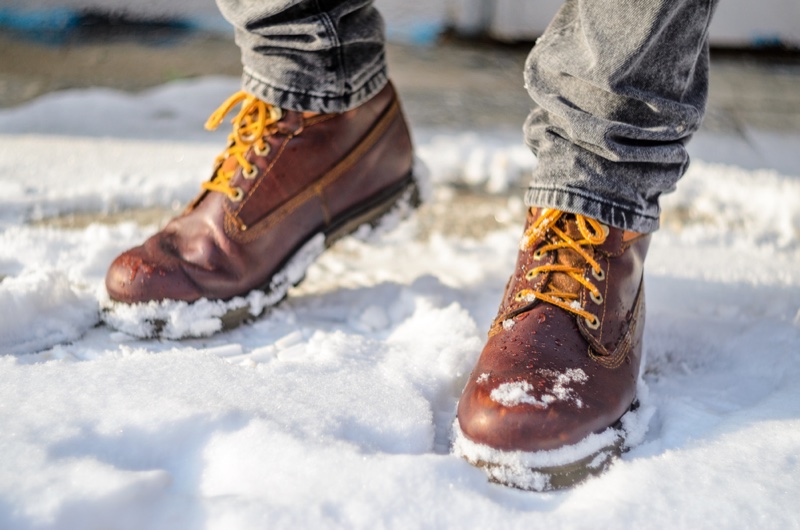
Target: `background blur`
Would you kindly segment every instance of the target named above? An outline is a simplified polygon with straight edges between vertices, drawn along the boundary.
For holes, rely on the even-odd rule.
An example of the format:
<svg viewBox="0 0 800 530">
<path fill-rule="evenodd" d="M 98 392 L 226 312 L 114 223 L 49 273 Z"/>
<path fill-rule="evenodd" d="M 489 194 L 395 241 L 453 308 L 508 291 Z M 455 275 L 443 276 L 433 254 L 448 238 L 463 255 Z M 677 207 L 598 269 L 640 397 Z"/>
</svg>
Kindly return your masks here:
<svg viewBox="0 0 800 530">
<path fill-rule="evenodd" d="M 378 0 L 377 4 L 390 22 L 390 28 L 396 36 L 417 37 L 433 29 L 449 27 L 467 34 L 488 34 L 501 40 L 532 40 L 542 32 L 562 2 L 558 0 L 472 0 Z M 177 21 L 209 29 L 222 29 L 226 24 L 219 15 L 213 0 L 174 0 L 167 2 L 155 0 L 3 0 L 0 22 L 34 23 L 38 20 L 58 24 L 73 14 L 89 11 L 121 14 L 140 19 L 156 19 Z M 797 46 L 800 42 L 800 4 L 795 0 L 768 0 L 757 2 L 746 0 L 725 0 L 719 7 L 711 28 L 711 39 L 716 46 L 751 46 L 776 45 Z"/>
<path fill-rule="evenodd" d="M 1 0 L 0 5 L 0 107 L 17 106 L 40 95 L 64 89 L 99 86 L 134 92 L 175 80 L 207 75 L 239 76 L 239 52 L 232 40 L 232 31 L 211 0 Z M 522 65 L 533 41 L 542 32 L 561 2 L 554 0 L 376 0 L 387 22 L 391 76 L 402 94 L 407 113 L 415 127 L 478 128 L 488 126 L 518 131 L 532 104 L 522 86 Z M 703 160 L 719 160 L 751 168 L 768 167 L 789 174 L 800 174 L 800 162 L 786 156 L 786 143 L 797 143 L 800 136 L 800 3 L 796 0 L 724 0 L 719 7 L 710 31 L 713 48 L 709 107 L 703 131 L 734 142 L 694 142 L 693 149 L 703 149 Z"/>
</svg>

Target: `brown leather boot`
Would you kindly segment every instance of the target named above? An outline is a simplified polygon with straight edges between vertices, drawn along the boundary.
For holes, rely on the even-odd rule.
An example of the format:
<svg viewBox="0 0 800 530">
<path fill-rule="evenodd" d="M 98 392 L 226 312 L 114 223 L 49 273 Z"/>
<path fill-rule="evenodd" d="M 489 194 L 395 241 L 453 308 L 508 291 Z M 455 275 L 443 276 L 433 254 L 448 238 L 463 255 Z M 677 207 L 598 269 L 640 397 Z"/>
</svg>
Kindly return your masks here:
<svg viewBox="0 0 800 530">
<path fill-rule="evenodd" d="M 651 237 L 607 227 L 592 219 L 553 210 L 530 210 L 515 270 L 509 281 L 498 314 L 490 330 L 488 340 L 461 396 L 455 427 L 454 451 L 475 465 L 485 468 L 492 480 L 525 489 L 542 490 L 565 488 L 605 469 L 623 447 L 626 432 L 620 420 L 634 405 L 641 358 L 641 344 L 644 321 L 643 263 Z"/>
<path fill-rule="evenodd" d="M 142 245 L 125 252 L 113 262 L 107 274 L 106 284 L 110 299 L 104 319 L 114 327 L 139 336 L 159 335 L 174 338 L 206 335 L 253 317 L 282 299 L 291 285 L 300 281 L 311 262 L 335 240 L 365 225 L 371 226 L 406 213 L 420 201 L 420 175 L 412 171 L 413 157 L 409 132 L 393 87 L 388 84 L 380 93 L 356 109 L 340 114 L 306 115 L 273 107 L 241 91 L 230 98 L 210 117 L 206 127 L 214 129 L 231 109 L 241 102 L 241 110 L 235 115 L 227 149 L 218 157 L 212 178 L 188 208 Z M 182 309 L 187 316 L 175 319 Z"/>
</svg>

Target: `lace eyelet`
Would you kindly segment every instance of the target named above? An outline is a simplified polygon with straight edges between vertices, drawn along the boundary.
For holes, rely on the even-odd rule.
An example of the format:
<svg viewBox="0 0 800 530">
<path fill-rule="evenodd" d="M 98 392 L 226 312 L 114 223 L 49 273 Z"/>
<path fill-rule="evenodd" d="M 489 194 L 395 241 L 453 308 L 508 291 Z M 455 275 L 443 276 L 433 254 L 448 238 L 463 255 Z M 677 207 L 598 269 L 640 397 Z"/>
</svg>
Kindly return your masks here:
<svg viewBox="0 0 800 530">
<path fill-rule="evenodd" d="M 604 300 L 602 295 L 600 294 L 595 295 L 594 293 L 590 292 L 590 297 L 593 302 L 598 305 L 602 304 Z"/>
<path fill-rule="evenodd" d="M 533 257 L 533 259 L 537 261 L 541 261 L 546 256 L 546 252 L 542 251 L 540 250 L 542 249 L 538 249 L 534 252 Z"/>
<path fill-rule="evenodd" d="M 599 281 L 604 281 L 605 279 L 605 273 L 602 268 L 598 273 L 593 267 L 591 271 L 594 278 Z"/>
<path fill-rule="evenodd" d="M 254 164 L 251 168 L 249 172 L 243 169 L 242 172 L 243 177 L 247 180 L 251 180 L 255 179 L 258 174 L 258 169 Z"/>
<path fill-rule="evenodd" d="M 264 143 L 264 145 L 263 149 L 256 143 L 253 147 L 253 151 L 255 155 L 262 157 L 266 156 L 270 153 L 271 149 L 270 145 L 266 143 Z"/>
<path fill-rule="evenodd" d="M 593 319 L 594 320 L 588 320 L 590 319 L 586 318 L 584 320 L 588 328 L 593 330 L 597 330 L 600 326 L 600 322 L 599 318 L 595 315 L 592 315 Z"/>
<path fill-rule="evenodd" d="M 606 225 L 601 223 L 601 225 L 603 232 L 606 238 L 610 234 L 610 230 L 609 226 Z"/>
<path fill-rule="evenodd" d="M 233 187 L 233 195 L 229 195 L 229 197 L 232 202 L 240 202 L 244 197 L 244 193 L 243 189 L 239 187 L 235 187 L 234 189 Z"/>
<path fill-rule="evenodd" d="M 284 114 L 282 109 L 280 107 L 270 106 L 268 108 L 269 115 L 269 119 L 274 122 L 276 122 L 282 119 Z"/>
<path fill-rule="evenodd" d="M 535 276 L 532 270 L 530 270 L 526 273 L 525 278 L 528 280 L 532 280 Z"/>
</svg>

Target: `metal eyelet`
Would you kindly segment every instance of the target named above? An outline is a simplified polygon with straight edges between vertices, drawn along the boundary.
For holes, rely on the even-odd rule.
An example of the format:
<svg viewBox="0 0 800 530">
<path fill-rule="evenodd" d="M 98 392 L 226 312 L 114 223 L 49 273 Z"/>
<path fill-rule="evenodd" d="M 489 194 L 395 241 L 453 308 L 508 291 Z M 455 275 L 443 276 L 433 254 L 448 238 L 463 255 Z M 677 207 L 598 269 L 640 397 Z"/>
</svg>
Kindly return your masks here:
<svg viewBox="0 0 800 530">
<path fill-rule="evenodd" d="M 234 189 L 233 187 L 234 195 L 232 196 L 229 195 L 230 200 L 233 202 L 240 202 L 244 197 L 244 193 L 243 189 L 239 187 L 235 187 Z"/>
<path fill-rule="evenodd" d="M 264 145 L 263 150 L 258 144 L 254 144 L 253 149 L 254 154 L 258 156 L 263 157 L 267 156 L 270 152 L 271 151 L 271 147 L 268 143 L 264 143 Z"/>
<path fill-rule="evenodd" d="M 594 278 L 599 281 L 604 281 L 605 279 L 605 273 L 602 268 L 598 273 L 593 267 L 591 271 Z"/>
<path fill-rule="evenodd" d="M 600 326 L 600 322 L 599 318 L 595 315 L 592 315 L 593 319 L 591 321 L 587 318 L 584 319 L 586 324 L 589 329 L 595 330 L 599 328 Z"/>
<path fill-rule="evenodd" d="M 601 305 L 603 302 L 603 297 L 599 292 L 596 296 L 593 292 L 590 292 L 590 297 L 593 302 L 598 305 Z"/>
<path fill-rule="evenodd" d="M 284 114 L 283 115 L 283 111 L 280 107 L 268 106 L 268 111 L 270 115 L 269 117 L 270 121 L 276 122 L 282 119 Z"/>
<path fill-rule="evenodd" d="M 525 277 L 527 280 L 531 280 L 536 276 L 533 274 L 533 270 L 528 270 L 525 276 Z"/>
<path fill-rule="evenodd" d="M 541 261 L 546 256 L 546 252 L 542 251 L 541 249 L 537 249 L 534 253 L 533 255 L 533 259 L 537 261 Z"/>
<path fill-rule="evenodd" d="M 258 174 L 258 169 L 255 165 L 251 166 L 251 167 L 249 172 L 243 169 L 242 172 L 243 177 L 247 180 L 251 180 L 255 179 Z"/>
<path fill-rule="evenodd" d="M 605 237 L 608 237 L 609 233 L 610 235 L 610 230 L 609 226 L 606 225 L 601 223 L 601 227 L 604 233 Z"/>
</svg>

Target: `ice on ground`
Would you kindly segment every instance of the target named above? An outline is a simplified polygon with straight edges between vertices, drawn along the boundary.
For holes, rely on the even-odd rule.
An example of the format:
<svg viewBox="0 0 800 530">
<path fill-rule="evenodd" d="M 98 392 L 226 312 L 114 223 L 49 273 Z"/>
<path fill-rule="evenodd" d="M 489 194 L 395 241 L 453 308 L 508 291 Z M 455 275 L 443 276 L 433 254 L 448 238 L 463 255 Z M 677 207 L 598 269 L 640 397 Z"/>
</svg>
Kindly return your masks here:
<svg viewBox="0 0 800 530">
<path fill-rule="evenodd" d="M 445 237 L 434 226 L 424 238 L 413 221 L 373 243 L 343 240 L 307 270 L 306 280 L 268 316 L 228 333 L 185 341 L 139 340 L 96 324 L 106 267 L 117 254 L 144 239 L 154 228 L 127 223 L 63 230 L 27 224 L 28 220 L 55 212 L 93 211 L 190 200 L 224 140 L 202 143 L 200 128 L 207 113 L 238 85 L 235 80 L 195 80 L 132 96 L 91 90 L 52 95 L 21 108 L 0 112 L 0 278 L 0 350 L 0 528 L 228 529 L 269 527 L 407 528 L 530 527 L 655 527 L 790 528 L 800 526 L 800 362 L 799 175 L 696 162 L 674 194 L 663 201 L 663 229 L 654 237 L 647 263 L 644 378 L 650 391 L 639 390 L 648 421 L 622 423 L 636 445 L 599 478 L 563 493 L 530 494 L 488 483 L 483 472 L 451 453 L 450 437 L 457 400 L 483 343 L 514 261 L 523 221 L 477 240 Z M 530 158 L 503 165 L 490 153 L 468 158 L 469 132 L 414 131 L 436 185 L 488 183 L 488 169 L 469 174 L 465 168 L 494 168 L 493 178 L 507 187 L 533 163 Z M 517 139 L 482 131 L 500 153 L 523 156 Z M 100 110 L 114 107 L 116 123 L 84 114 L 95 102 Z"/>
</svg>

